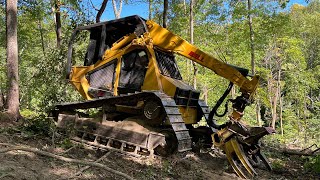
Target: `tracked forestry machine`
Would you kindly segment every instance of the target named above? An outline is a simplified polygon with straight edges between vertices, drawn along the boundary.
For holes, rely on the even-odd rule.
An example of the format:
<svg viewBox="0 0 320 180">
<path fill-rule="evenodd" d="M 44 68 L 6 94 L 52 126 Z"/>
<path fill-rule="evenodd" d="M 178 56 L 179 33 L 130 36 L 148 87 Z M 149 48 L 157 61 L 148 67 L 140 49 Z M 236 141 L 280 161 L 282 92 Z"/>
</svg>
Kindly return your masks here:
<svg viewBox="0 0 320 180">
<path fill-rule="evenodd" d="M 138 16 L 132 16 L 124 18 L 76 28 L 69 44 L 67 66 L 67 78 L 74 87 L 87 101 L 80 102 L 59 104 L 55 106 L 54 112 L 58 128 L 73 128 L 76 132 L 72 139 L 100 149 L 111 149 L 135 155 L 169 155 L 177 151 L 181 152 L 188 151 L 198 145 L 220 148 L 225 153 L 228 160 L 237 175 L 243 178 L 252 178 L 256 173 L 254 167 L 260 163 L 271 169 L 270 165 L 260 150 L 259 139 L 268 134 L 274 133 L 274 129 L 267 127 L 247 127 L 240 120 L 243 115 L 245 107 L 251 103 L 259 81 L 259 76 L 248 76 L 248 70 L 227 64 L 209 55 L 151 20 L 145 20 Z M 176 53 L 209 69 L 218 75 L 230 81 L 229 85 L 211 111 L 204 101 L 199 99 L 200 93 L 184 82 L 178 69 L 175 58 Z M 80 31 L 87 31 L 91 34 L 83 66 L 73 66 L 73 43 Z M 239 86 L 241 95 L 234 99 L 229 99 L 233 110 L 224 124 L 217 124 L 214 116 L 222 116 L 216 112 L 219 107 L 226 98 L 234 84 Z M 206 122 L 205 126 L 198 125 L 201 120 Z M 85 114 L 83 110 L 91 110 L 89 114 Z"/>
</svg>

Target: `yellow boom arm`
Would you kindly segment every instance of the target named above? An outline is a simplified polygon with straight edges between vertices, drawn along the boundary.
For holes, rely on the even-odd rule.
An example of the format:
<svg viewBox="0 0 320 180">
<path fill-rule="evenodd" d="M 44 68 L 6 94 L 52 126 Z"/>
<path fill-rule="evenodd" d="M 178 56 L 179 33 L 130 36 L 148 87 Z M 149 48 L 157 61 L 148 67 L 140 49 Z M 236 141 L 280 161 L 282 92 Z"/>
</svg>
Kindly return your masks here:
<svg viewBox="0 0 320 180">
<path fill-rule="evenodd" d="M 214 71 L 218 75 L 227 79 L 231 82 L 235 84 L 240 87 L 241 91 L 244 93 L 248 93 L 251 97 L 254 93 L 257 87 L 259 80 L 259 76 L 256 75 L 250 80 L 245 77 L 237 70 L 231 66 L 207 54 L 185 40 L 176 35 L 164 28 L 163 28 L 156 23 L 150 20 L 146 22 L 146 23 L 153 45 L 161 49 L 179 54 L 197 63 Z"/>
</svg>

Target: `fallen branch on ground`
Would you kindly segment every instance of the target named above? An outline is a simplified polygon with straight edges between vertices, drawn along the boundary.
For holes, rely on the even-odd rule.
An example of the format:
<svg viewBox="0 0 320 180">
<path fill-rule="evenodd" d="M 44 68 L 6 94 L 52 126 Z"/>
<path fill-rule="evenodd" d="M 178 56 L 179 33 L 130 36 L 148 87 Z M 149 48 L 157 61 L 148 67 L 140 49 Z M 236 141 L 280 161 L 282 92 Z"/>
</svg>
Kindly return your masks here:
<svg viewBox="0 0 320 180">
<path fill-rule="evenodd" d="M 19 150 L 23 151 L 32 152 L 36 154 L 53 158 L 63 161 L 71 163 L 75 163 L 80 164 L 97 167 L 104 169 L 110 172 L 123 177 L 130 180 L 131 180 L 135 179 L 126 174 L 113 169 L 106 166 L 102 164 L 95 162 L 90 162 L 74 159 L 61 156 L 44 151 L 35 148 L 25 147 L 19 146 L 6 143 L 0 143 L 0 145 L 4 146 L 8 146 L 11 148 L 0 149 L 0 153 L 5 153 L 10 151 Z"/>
<path fill-rule="evenodd" d="M 82 168 L 70 177 L 68 177 L 68 179 L 72 179 L 77 177 L 78 176 L 91 167 L 92 166 L 86 166 Z M 108 152 L 95 161 L 93 162 L 97 163 L 101 161 L 107 157 L 111 152 Z"/>
<path fill-rule="evenodd" d="M 72 147 L 60 153 L 58 153 L 58 155 L 62 155 L 67 153 L 76 147 L 77 146 L 72 146 Z"/>
<path fill-rule="evenodd" d="M 270 149 L 268 150 L 271 151 L 282 153 L 287 155 L 291 155 L 308 156 L 315 156 L 320 155 L 320 148 L 318 148 L 312 151 L 312 150 L 309 149 L 311 148 L 301 149 L 303 150 L 295 149 L 290 149 L 278 147 L 274 147 L 269 146 L 264 148 Z"/>
<path fill-rule="evenodd" d="M 317 149 L 312 152 L 315 153 L 318 151 L 320 151 L 320 148 Z"/>
<path fill-rule="evenodd" d="M 282 151 L 284 154 L 291 155 L 296 155 L 311 156 L 315 156 L 320 154 L 320 153 L 318 153 L 316 152 L 320 150 L 320 148 L 319 148 L 313 151 L 308 151 L 308 152 L 296 150 L 289 149 L 285 149 Z"/>
<path fill-rule="evenodd" d="M 309 152 L 311 148 L 314 147 L 318 148 L 319 149 L 317 145 L 315 144 L 312 145 L 302 150 L 301 151 L 301 152 L 309 150 Z"/>
</svg>

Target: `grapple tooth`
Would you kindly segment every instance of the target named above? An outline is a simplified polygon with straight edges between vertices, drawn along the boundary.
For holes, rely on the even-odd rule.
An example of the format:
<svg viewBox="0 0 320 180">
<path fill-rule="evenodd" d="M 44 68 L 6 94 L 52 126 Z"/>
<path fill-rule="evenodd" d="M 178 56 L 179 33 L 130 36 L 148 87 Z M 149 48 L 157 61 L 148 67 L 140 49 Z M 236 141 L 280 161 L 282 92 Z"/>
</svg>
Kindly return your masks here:
<svg viewBox="0 0 320 180">
<path fill-rule="evenodd" d="M 259 152 L 258 155 L 260 159 L 264 164 L 267 169 L 267 170 L 272 171 L 272 168 L 269 162 L 265 156 L 262 152 Z"/>
<path fill-rule="evenodd" d="M 228 160 L 233 169 L 239 177 L 244 178 L 246 178 L 245 174 L 242 171 L 238 166 L 236 162 L 234 161 L 233 157 L 234 151 L 231 143 L 230 142 L 226 142 L 225 145 L 225 152 Z"/>
<path fill-rule="evenodd" d="M 241 146 L 236 139 L 232 139 L 231 142 L 237 155 L 241 162 L 245 167 L 247 170 L 252 176 L 257 175 L 256 171 L 254 169 L 250 163 L 242 148 L 241 147 Z"/>
<path fill-rule="evenodd" d="M 225 150 L 227 158 L 232 167 L 239 177 L 244 178 L 250 178 L 257 174 L 255 170 L 253 168 L 248 159 L 243 151 L 240 144 L 238 143 L 236 139 L 232 138 L 234 139 L 232 139 L 225 143 Z M 248 172 L 243 172 L 243 170 L 244 169 Z M 241 168 L 242 165 L 245 168 Z M 249 176 L 249 177 L 247 176 L 248 174 Z"/>
</svg>

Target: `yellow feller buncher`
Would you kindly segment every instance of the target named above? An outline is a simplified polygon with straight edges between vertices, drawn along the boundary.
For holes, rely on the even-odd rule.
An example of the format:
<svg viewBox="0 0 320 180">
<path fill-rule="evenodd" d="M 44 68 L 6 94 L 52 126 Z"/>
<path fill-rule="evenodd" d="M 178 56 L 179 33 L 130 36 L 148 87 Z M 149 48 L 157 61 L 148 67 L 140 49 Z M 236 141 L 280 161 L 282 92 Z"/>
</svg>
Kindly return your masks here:
<svg viewBox="0 0 320 180">
<path fill-rule="evenodd" d="M 192 150 L 193 146 L 200 144 L 209 147 L 218 147 L 225 153 L 228 160 L 237 175 L 243 178 L 250 178 L 257 174 L 254 167 L 261 163 L 271 170 L 269 163 L 260 150 L 259 139 L 268 134 L 275 133 L 271 127 L 247 127 L 240 120 L 243 115 L 245 107 L 251 103 L 259 81 L 259 76 L 248 76 L 248 70 L 227 64 L 209 55 L 151 20 L 145 20 L 137 15 L 124 18 L 76 28 L 73 33 L 69 44 L 67 66 L 67 78 L 74 87 L 87 101 L 80 102 L 59 104 L 55 106 L 54 114 L 57 122 L 57 126 L 61 128 L 73 128 L 76 132 L 72 140 L 101 149 L 110 149 L 136 155 L 169 155 L 177 151 L 182 152 Z M 204 101 L 199 99 L 200 93 L 183 81 L 175 59 L 175 54 L 180 55 L 209 69 L 218 75 L 230 81 L 229 85 L 211 111 Z M 84 61 L 84 66 L 73 66 L 73 43 L 80 31 L 86 31 L 90 33 L 90 38 Z M 240 87 L 241 96 L 226 101 L 232 103 L 233 112 L 229 116 L 227 122 L 220 125 L 216 123 L 214 116 L 226 116 L 226 111 L 222 114 L 218 114 L 217 110 L 229 93 L 234 84 Z M 82 112 L 94 108 L 97 113 L 90 116 Z M 198 126 L 201 119 L 208 123 L 204 126 Z"/>
</svg>

